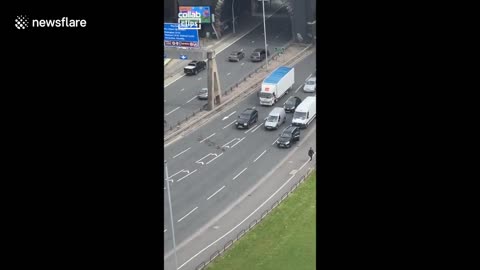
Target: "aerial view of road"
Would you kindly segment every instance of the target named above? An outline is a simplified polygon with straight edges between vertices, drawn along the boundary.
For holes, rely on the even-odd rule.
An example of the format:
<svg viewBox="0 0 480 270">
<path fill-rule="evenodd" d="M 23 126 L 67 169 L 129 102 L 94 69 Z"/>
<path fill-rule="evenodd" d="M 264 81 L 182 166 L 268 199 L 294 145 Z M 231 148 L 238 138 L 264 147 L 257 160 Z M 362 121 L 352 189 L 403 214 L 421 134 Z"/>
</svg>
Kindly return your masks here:
<svg viewBox="0 0 480 270">
<path fill-rule="evenodd" d="M 251 72 L 266 62 L 252 62 L 249 58 L 250 54 L 257 48 L 262 48 L 264 41 L 262 24 L 236 42 L 216 55 L 217 66 L 219 71 L 220 85 L 224 91 L 242 79 Z M 200 107 L 206 104 L 206 101 L 197 100 L 198 91 L 202 88 L 207 87 L 207 71 L 205 70 L 194 76 L 184 76 L 171 84 L 166 86 L 164 90 L 164 118 L 169 125 L 172 125 L 192 114 L 193 111 L 198 111 Z M 273 54 L 275 47 L 279 48 L 287 44 L 291 38 L 291 33 L 285 31 L 288 25 L 288 19 L 272 17 L 266 21 L 269 32 L 267 36 L 267 41 L 270 47 L 269 51 Z M 227 62 L 228 56 L 233 51 L 245 51 L 245 58 L 237 62 Z M 185 61 L 186 66 L 189 61 Z"/>
<path fill-rule="evenodd" d="M 311 40 L 303 40 L 301 33 L 307 37 L 306 29 L 315 23 L 313 13 L 309 19 L 293 12 L 293 0 L 277 0 L 270 6 L 267 17 L 256 1 L 242 2 L 244 8 L 251 4 L 250 19 L 248 27 L 238 28 L 240 32 L 215 50 L 217 72 L 223 94 L 231 87 L 244 80 L 255 70 L 262 68 L 262 72 L 252 75 L 252 86 L 235 87 L 234 98 L 222 100 L 222 108 L 195 117 L 193 113 L 200 114 L 200 108 L 204 108 L 208 101 L 198 99 L 199 90 L 208 86 L 208 69 L 186 77 L 180 69 L 172 79 L 165 80 L 164 93 L 164 131 L 166 135 L 164 149 L 165 170 L 164 193 L 164 269 L 202 269 L 197 267 L 210 258 L 211 253 L 223 246 L 253 220 L 258 219 L 271 203 L 275 202 L 303 176 L 316 166 L 307 155 L 310 148 L 315 148 L 316 120 L 316 110 L 304 113 L 311 123 L 305 128 L 300 129 L 300 139 L 287 148 L 279 148 L 277 144 L 281 134 L 292 124 L 293 113 L 283 114 L 285 122 L 276 129 L 270 130 L 265 127 L 266 119 L 274 108 L 282 107 L 289 97 L 297 97 L 315 107 L 314 98 L 317 90 L 316 85 L 308 91 L 303 89 L 307 80 L 316 78 L 316 54 L 313 35 Z M 274 106 L 260 106 L 260 97 L 267 104 L 261 92 L 265 89 L 256 83 L 275 70 L 274 63 L 289 71 L 288 84 L 272 98 L 280 97 Z M 267 43 L 270 54 L 276 54 L 275 48 L 287 48 L 283 57 L 272 57 L 268 70 L 264 65 L 266 61 L 252 62 L 249 57 L 256 48 L 264 49 Z M 258 113 L 258 120 L 244 129 L 237 128 L 236 123 L 241 113 L 249 107 Z M 245 52 L 245 57 L 237 62 L 228 62 L 228 56 L 234 51 Z M 183 132 L 179 123 L 189 117 L 193 118 L 190 130 Z M 233 10 L 235 1 L 226 1 L 228 6 L 221 10 Z M 201 58 L 183 61 L 186 66 L 191 60 L 206 60 Z M 297 29 L 297 34 L 292 34 Z"/>
</svg>

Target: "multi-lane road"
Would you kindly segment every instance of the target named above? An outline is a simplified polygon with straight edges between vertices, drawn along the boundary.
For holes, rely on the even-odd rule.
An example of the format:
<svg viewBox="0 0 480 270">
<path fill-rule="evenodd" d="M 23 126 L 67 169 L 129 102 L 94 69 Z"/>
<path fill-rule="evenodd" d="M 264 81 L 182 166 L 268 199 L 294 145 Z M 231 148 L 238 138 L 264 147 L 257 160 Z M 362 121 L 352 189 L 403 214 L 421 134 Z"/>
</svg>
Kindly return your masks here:
<svg viewBox="0 0 480 270">
<path fill-rule="evenodd" d="M 254 49 L 264 47 L 263 27 L 260 23 L 255 29 L 216 55 L 216 59 L 220 82 L 223 92 L 238 82 L 254 70 L 264 64 L 264 62 L 250 62 L 249 57 Z M 163 128 L 167 129 L 171 126 L 175 126 L 178 121 L 184 120 L 187 116 L 191 116 L 194 111 L 197 111 L 208 102 L 198 100 L 196 97 L 200 89 L 207 86 L 207 71 L 205 70 L 194 76 L 184 76 L 164 88 L 164 118 L 167 123 Z M 287 44 L 291 38 L 291 33 L 284 29 L 290 29 L 290 23 L 288 18 L 283 17 L 279 18 L 274 15 L 266 21 L 267 29 L 267 42 L 271 54 L 274 54 L 274 47 L 281 47 Z M 238 62 L 228 62 L 227 58 L 230 53 L 236 50 L 240 50 L 245 52 L 245 58 Z M 285 12 L 284 8 L 278 11 L 277 14 Z M 189 61 L 185 61 L 186 66 Z"/>
<path fill-rule="evenodd" d="M 174 222 L 175 226 L 176 242 L 180 248 L 188 245 L 188 239 L 211 220 L 215 218 L 237 200 L 263 177 L 276 167 L 287 154 L 295 148 L 287 149 L 277 149 L 275 142 L 282 130 L 290 124 L 292 119 L 292 114 L 288 114 L 286 123 L 278 130 L 268 131 L 264 129 L 263 122 L 273 107 L 260 107 L 257 94 L 252 94 L 232 108 L 218 115 L 214 119 L 190 134 L 165 147 L 165 158 L 168 162 L 168 171 L 173 182 L 171 191 Z M 314 53 L 295 64 L 295 84 L 289 94 L 281 99 L 277 106 L 281 106 L 289 96 L 295 95 L 303 99 L 311 94 L 303 93 L 302 88 L 306 79 L 315 74 L 316 65 Z M 238 114 L 248 107 L 255 107 L 259 113 L 259 122 L 247 130 L 237 130 L 233 124 Z M 165 210 L 164 223 L 164 247 L 166 254 L 170 254 L 173 246 L 170 231 L 170 220 L 167 196 L 165 196 L 164 206 Z M 225 82 L 229 80 L 226 74 L 230 72 L 242 72 L 241 63 L 225 63 L 228 67 L 220 68 Z M 195 77 L 189 77 L 184 83 L 184 87 L 188 87 L 187 81 L 191 82 L 190 90 L 196 89 Z M 234 45 L 238 48 L 246 46 L 246 40 Z M 307 130 L 301 130 L 303 134 L 317 126 L 312 124 Z M 251 36 L 250 40 L 258 38 L 258 34 Z M 238 68 L 232 71 L 232 67 Z"/>
</svg>

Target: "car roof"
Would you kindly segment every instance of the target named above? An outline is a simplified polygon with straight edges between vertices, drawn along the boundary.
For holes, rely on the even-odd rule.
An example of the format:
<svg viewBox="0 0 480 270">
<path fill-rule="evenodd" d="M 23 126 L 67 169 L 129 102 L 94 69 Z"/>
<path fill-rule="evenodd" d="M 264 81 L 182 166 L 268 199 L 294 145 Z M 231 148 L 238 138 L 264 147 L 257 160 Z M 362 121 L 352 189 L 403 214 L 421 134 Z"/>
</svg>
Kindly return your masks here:
<svg viewBox="0 0 480 270">
<path fill-rule="evenodd" d="M 298 128 L 294 126 L 290 126 L 286 128 L 284 132 L 291 133 L 296 129 Z"/>
<path fill-rule="evenodd" d="M 248 108 L 246 109 L 241 113 L 246 113 L 244 114 L 248 113 L 249 114 L 255 111 L 256 110 L 252 108 Z"/>
<path fill-rule="evenodd" d="M 316 77 L 312 77 L 307 80 L 308 81 L 316 81 Z"/>
<path fill-rule="evenodd" d="M 241 52 L 242 51 L 232 51 L 231 54 L 237 54 Z"/>
</svg>

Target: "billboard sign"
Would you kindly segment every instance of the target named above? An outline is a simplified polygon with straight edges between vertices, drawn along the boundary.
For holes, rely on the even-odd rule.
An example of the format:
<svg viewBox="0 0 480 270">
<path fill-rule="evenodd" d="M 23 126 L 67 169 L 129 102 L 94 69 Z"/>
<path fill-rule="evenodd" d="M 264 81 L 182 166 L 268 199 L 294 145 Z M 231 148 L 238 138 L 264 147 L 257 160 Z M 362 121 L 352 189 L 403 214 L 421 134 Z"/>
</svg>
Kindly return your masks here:
<svg viewBox="0 0 480 270">
<path fill-rule="evenodd" d="M 179 22 L 182 17 L 183 17 L 182 21 L 189 19 L 197 21 L 199 17 L 199 19 L 201 24 L 204 23 L 211 23 L 211 16 L 210 7 L 208 6 L 179 6 Z"/>
<path fill-rule="evenodd" d="M 197 29 L 181 29 L 177 23 L 164 23 L 164 47 L 181 47 L 198 48 L 200 47 L 198 31 Z"/>
</svg>

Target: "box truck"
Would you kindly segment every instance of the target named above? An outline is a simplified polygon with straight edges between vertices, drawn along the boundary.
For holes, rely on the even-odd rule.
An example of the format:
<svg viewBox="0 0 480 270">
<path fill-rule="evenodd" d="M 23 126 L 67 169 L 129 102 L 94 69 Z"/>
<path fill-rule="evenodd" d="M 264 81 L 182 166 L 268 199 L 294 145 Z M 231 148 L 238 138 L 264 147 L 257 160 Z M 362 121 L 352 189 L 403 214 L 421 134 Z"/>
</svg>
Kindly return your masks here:
<svg viewBox="0 0 480 270">
<path fill-rule="evenodd" d="M 274 105 L 277 101 L 279 99 L 288 92 L 289 89 L 291 89 L 294 83 L 294 68 L 292 68 L 283 66 L 278 68 L 274 71 L 267 77 L 263 81 L 259 95 L 260 105 L 266 105 L 270 106 Z"/>
<path fill-rule="evenodd" d="M 316 97 L 314 96 L 310 96 L 306 98 L 302 101 L 302 102 L 295 110 L 293 117 L 292 124 L 296 126 L 299 126 L 303 128 L 306 128 L 316 116 Z"/>
</svg>

